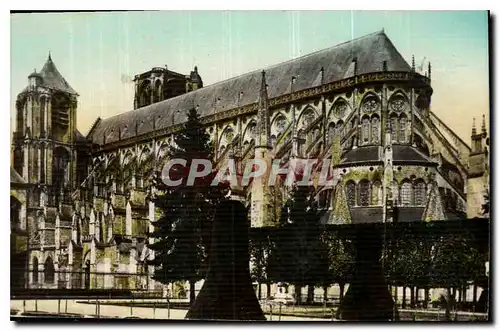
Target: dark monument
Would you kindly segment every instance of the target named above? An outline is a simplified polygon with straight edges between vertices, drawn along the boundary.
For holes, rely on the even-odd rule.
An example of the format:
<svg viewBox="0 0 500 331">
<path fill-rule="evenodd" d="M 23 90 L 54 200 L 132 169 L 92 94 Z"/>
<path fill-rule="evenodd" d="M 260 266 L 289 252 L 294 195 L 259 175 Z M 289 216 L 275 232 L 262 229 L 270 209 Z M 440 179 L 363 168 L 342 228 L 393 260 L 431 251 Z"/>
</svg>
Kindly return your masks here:
<svg viewBox="0 0 500 331">
<path fill-rule="evenodd" d="M 249 269 L 249 251 L 248 234 L 249 228 L 248 213 L 243 204 L 237 201 L 225 201 L 217 205 L 210 248 L 209 267 L 203 286 L 194 303 L 190 308 L 185 319 L 220 320 L 266 320 L 259 304 L 252 286 Z"/>
<path fill-rule="evenodd" d="M 353 277 L 349 287 L 340 307 L 338 316 L 343 320 L 356 321 L 388 321 L 393 319 L 394 311 L 394 302 L 389 292 L 380 260 L 382 249 L 382 234 L 380 228 L 372 225 L 360 225 L 355 231 L 354 242 L 356 249 L 356 262 Z"/>
</svg>

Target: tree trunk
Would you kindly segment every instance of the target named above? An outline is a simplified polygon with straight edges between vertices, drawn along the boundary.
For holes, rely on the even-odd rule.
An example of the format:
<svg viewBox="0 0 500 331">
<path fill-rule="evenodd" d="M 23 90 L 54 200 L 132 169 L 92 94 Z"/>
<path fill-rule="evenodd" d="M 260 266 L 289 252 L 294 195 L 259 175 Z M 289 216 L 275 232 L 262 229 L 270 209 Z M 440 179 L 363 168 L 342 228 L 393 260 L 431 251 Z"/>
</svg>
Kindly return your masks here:
<svg viewBox="0 0 500 331">
<path fill-rule="evenodd" d="M 339 282 L 339 304 L 341 304 L 343 300 L 344 297 L 345 283 L 341 282 L 340 284 Z"/>
<path fill-rule="evenodd" d="M 232 200 L 227 200 L 222 202 L 217 206 L 214 219 L 209 258 L 209 268 L 202 288 L 186 315 L 186 319 L 203 320 L 266 320 L 259 303 L 251 281 L 249 266 L 249 244 L 248 233 L 249 229 L 248 212 L 244 205 L 240 202 Z"/>
<path fill-rule="evenodd" d="M 190 296 L 189 301 L 191 306 L 195 301 L 196 297 L 195 288 L 195 281 L 191 280 L 189 282 L 190 292 Z"/>
<path fill-rule="evenodd" d="M 458 296 L 459 294 L 458 301 L 459 306 L 462 302 L 462 293 L 463 295 L 462 287 L 459 287 L 458 291 L 458 293 L 459 291 Z"/>
<path fill-rule="evenodd" d="M 410 288 L 410 306 L 412 309 L 415 308 L 415 289 L 412 285 Z"/>
<path fill-rule="evenodd" d="M 271 295 L 271 284 L 272 283 L 268 282 L 266 284 L 266 298 L 269 299 Z"/>
<path fill-rule="evenodd" d="M 313 304 L 314 302 L 314 286 L 310 285 L 308 285 L 307 304 Z"/>
<path fill-rule="evenodd" d="M 475 305 L 477 302 L 477 285 L 474 281 L 473 288 L 473 304 Z"/>
<path fill-rule="evenodd" d="M 406 307 L 406 288 L 407 287 L 403 286 L 403 290 L 402 303 L 402 309 L 405 309 Z"/>
<path fill-rule="evenodd" d="M 261 300 L 262 296 L 262 289 L 261 282 L 259 282 L 258 285 L 258 299 Z"/>
<path fill-rule="evenodd" d="M 451 312 L 452 299 L 451 288 L 448 288 L 447 291 L 448 296 L 446 302 L 445 319 L 446 321 L 450 321 L 451 320 L 451 316 L 450 312 Z"/>
<path fill-rule="evenodd" d="M 302 286 L 300 285 L 296 285 L 295 283 L 294 287 L 296 299 L 296 304 L 298 307 L 301 303 L 301 292 Z"/>
<path fill-rule="evenodd" d="M 425 287 L 424 292 L 424 308 L 428 309 L 429 295 L 429 288 L 427 287 Z"/>
<path fill-rule="evenodd" d="M 327 302 L 328 298 L 328 287 L 329 286 L 325 285 L 323 287 L 323 302 Z"/>
</svg>

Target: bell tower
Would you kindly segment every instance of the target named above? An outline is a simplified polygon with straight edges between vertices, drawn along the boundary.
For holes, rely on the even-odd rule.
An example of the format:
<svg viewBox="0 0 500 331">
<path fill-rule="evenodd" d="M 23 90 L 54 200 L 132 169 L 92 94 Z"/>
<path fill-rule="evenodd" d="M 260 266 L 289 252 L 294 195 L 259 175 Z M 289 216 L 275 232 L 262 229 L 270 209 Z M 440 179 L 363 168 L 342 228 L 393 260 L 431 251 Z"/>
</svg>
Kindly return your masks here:
<svg viewBox="0 0 500 331">
<path fill-rule="evenodd" d="M 16 122 L 12 148 L 14 168 L 28 184 L 32 184 L 42 188 L 46 194 L 48 203 L 56 206 L 65 199 L 70 200 L 70 195 L 76 185 L 76 150 L 75 145 L 76 133 L 76 111 L 78 94 L 67 82 L 57 69 L 49 54 L 47 60 L 40 72 L 34 71 L 28 78 L 28 86 L 17 96 L 16 105 Z"/>
</svg>

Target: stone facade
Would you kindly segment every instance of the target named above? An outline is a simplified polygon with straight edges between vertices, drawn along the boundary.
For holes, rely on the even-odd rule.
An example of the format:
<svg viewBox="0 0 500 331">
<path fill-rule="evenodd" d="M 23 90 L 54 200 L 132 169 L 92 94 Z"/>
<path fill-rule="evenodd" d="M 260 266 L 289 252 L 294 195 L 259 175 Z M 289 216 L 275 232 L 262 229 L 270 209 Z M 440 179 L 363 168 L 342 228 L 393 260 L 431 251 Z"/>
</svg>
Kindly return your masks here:
<svg viewBox="0 0 500 331">
<path fill-rule="evenodd" d="M 147 235 L 159 214 L 152 201 L 155 191 L 151 181 L 152 175 L 161 170 L 173 134 L 182 128 L 186 109 L 197 108 L 211 137 L 218 167 L 226 167 L 228 160 L 234 160 L 240 172 L 255 157 L 270 162 L 280 158 L 285 166 L 297 159 L 331 160 L 328 175 L 335 185 L 322 187 L 319 183 L 317 170 L 312 176 L 319 206 L 326 210 L 325 223 L 351 223 L 465 218 L 477 216 L 486 187 L 488 169 L 480 166 L 487 156 L 483 143 L 486 139 L 486 128 L 479 136 L 473 131 L 471 148 L 446 126 L 431 109 L 431 66 L 424 75 L 415 71 L 414 61 L 409 66 L 382 31 L 341 45 L 260 71 L 204 87 L 196 67 L 190 75 L 182 75 L 159 67 L 136 77 L 136 95 L 133 110 L 108 119 L 97 119 L 85 138 L 76 129 L 76 94 L 57 71 L 50 57 L 40 74 L 30 74 L 30 86 L 20 94 L 17 102 L 18 116 L 13 146 L 13 166 L 29 187 L 26 217 L 30 246 L 28 252 L 29 286 L 106 288 L 110 287 L 155 289 L 158 285 L 150 277 L 154 269 L 145 263 L 155 255 L 145 246 L 151 239 Z M 232 187 L 251 209 L 252 226 L 271 226 L 277 222 L 280 208 L 289 190 L 284 186 L 268 187 L 267 180 L 254 180 L 250 186 Z M 168 77 L 177 81 L 176 89 L 168 89 Z"/>
</svg>

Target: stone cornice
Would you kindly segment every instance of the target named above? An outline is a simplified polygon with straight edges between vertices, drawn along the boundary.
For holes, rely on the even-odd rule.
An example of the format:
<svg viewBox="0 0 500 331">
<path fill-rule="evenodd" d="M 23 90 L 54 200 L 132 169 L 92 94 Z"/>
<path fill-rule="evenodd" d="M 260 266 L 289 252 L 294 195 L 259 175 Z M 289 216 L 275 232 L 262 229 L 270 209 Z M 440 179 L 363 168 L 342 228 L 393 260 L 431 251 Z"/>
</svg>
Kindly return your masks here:
<svg viewBox="0 0 500 331">
<path fill-rule="evenodd" d="M 403 82 L 408 82 L 430 88 L 430 80 L 426 77 L 416 73 L 410 72 L 377 72 L 375 73 L 369 73 L 344 79 L 319 86 L 306 89 L 290 93 L 273 98 L 269 100 L 269 107 L 276 108 L 294 102 L 311 98 L 353 87 L 370 83 Z M 163 137 L 182 130 L 184 124 L 176 124 L 171 126 L 124 139 L 100 146 L 94 152 L 106 152 L 153 139 Z M 247 105 L 227 110 L 203 117 L 200 119 L 203 124 L 207 125 L 239 116 L 249 114 L 256 113 L 258 108 L 258 103 L 254 103 Z"/>
</svg>

